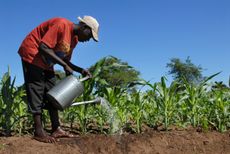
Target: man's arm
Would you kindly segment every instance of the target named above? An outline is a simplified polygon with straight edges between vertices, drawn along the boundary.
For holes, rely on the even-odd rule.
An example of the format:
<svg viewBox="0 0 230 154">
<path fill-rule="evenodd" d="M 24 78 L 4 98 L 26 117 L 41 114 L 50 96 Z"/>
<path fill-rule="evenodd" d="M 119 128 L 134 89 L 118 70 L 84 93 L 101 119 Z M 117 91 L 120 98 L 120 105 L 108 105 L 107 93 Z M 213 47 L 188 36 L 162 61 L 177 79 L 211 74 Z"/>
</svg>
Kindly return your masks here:
<svg viewBox="0 0 230 154">
<path fill-rule="evenodd" d="M 64 60 L 67 64 L 68 65 L 75 71 L 80 73 L 84 76 L 88 76 L 87 75 L 91 78 L 92 77 L 91 73 L 87 70 L 84 69 L 80 67 L 75 65 L 68 60 Z"/>
<path fill-rule="evenodd" d="M 64 62 L 68 65 L 75 71 L 79 73 L 82 73 L 83 69 L 83 68 L 80 67 L 75 65 L 68 60 L 66 59 L 64 59 Z"/>
<path fill-rule="evenodd" d="M 42 42 L 39 46 L 39 53 L 40 51 L 43 56 L 47 56 L 49 58 L 55 63 L 57 63 L 63 67 L 65 71 L 67 71 L 68 74 L 72 74 L 73 73 L 73 69 L 64 61 L 56 55 L 54 51 L 45 44 L 43 43 Z"/>
</svg>

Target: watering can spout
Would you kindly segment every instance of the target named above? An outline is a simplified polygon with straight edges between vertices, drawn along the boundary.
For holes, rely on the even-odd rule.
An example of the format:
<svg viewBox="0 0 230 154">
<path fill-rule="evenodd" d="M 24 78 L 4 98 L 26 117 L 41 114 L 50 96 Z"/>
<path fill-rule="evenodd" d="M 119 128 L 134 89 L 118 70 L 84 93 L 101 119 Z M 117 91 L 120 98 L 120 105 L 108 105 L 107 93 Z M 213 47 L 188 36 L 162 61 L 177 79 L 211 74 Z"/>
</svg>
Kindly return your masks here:
<svg viewBox="0 0 230 154">
<path fill-rule="evenodd" d="M 72 106 L 76 106 L 78 105 L 89 104 L 93 103 L 98 104 L 96 103 L 101 104 L 102 100 L 100 97 L 97 97 L 97 98 L 93 100 L 80 102 L 76 102 L 72 104 L 70 105 Z"/>
</svg>

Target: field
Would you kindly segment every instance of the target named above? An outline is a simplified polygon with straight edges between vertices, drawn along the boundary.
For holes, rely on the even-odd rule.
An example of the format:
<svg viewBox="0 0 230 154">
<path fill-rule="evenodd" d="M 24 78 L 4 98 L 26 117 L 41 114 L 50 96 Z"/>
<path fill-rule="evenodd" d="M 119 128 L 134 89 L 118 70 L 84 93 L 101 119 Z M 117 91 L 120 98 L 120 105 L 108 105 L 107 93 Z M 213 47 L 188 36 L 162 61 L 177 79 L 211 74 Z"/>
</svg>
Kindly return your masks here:
<svg viewBox="0 0 230 154">
<path fill-rule="evenodd" d="M 19 137 L 15 136 L 11 137 L 0 137 L 0 153 L 7 153 L 5 154 L 14 153 L 21 153 L 26 154 L 33 153 L 42 154 L 40 153 L 59 154 L 59 153 L 66 154 L 64 153 L 79 154 L 84 153 L 107 154 L 111 153 L 116 154 L 141 154 L 176 154 L 174 153 L 180 154 L 184 153 L 189 154 L 201 153 L 208 154 L 225 154 L 230 153 L 230 141 L 229 132 L 221 133 L 215 131 L 203 132 L 199 132 L 193 128 L 189 130 L 175 130 L 164 132 L 166 131 L 147 130 L 140 134 L 107 135 L 95 134 L 81 135 L 75 138 L 71 139 L 63 138 L 58 143 L 54 144 L 46 143 L 42 143 L 32 139 L 31 136 L 23 136 Z"/>
<path fill-rule="evenodd" d="M 229 136 L 230 120 L 230 87 L 217 82 L 215 83 L 208 82 L 218 74 L 214 74 L 198 84 L 191 84 L 186 81 L 180 82 L 174 81 L 169 85 L 167 85 L 167 79 L 163 76 L 160 81 L 156 83 L 152 83 L 142 80 L 136 83 L 133 83 L 126 87 L 110 87 L 102 80 L 97 76 L 98 70 L 94 74 L 95 78 L 84 83 L 85 89 L 84 94 L 74 101 L 85 101 L 94 99 L 98 97 L 101 98 L 101 105 L 82 105 L 68 108 L 59 114 L 62 127 L 78 135 L 78 137 L 71 139 L 61 139 L 57 144 L 42 143 L 32 139 L 33 129 L 33 120 L 31 115 L 27 111 L 26 94 L 23 86 L 15 86 L 15 79 L 10 76 L 9 71 L 2 76 L 0 87 L 0 153 L 125 153 L 152 153 L 187 153 L 209 153 L 230 153 L 230 140 Z M 50 122 L 48 112 L 43 112 L 42 119 L 43 125 L 46 130 L 50 130 Z M 149 89 L 145 91 L 137 88 L 134 91 L 134 86 L 142 87 L 146 85 Z"/>
</svg>

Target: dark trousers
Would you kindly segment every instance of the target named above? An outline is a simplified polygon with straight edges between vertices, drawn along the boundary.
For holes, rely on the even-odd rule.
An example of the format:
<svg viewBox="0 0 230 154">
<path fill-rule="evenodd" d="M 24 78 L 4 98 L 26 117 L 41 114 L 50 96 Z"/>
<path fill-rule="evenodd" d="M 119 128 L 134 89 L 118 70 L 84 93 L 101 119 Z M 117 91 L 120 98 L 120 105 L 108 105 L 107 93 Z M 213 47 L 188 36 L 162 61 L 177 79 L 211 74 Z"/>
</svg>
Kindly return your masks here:
<svg viewBox="0 0 230 154">
<path fill-rule="evenodd" d="M 28 111 L 32 113 L 33 114 L 40 114 L 42 113 L 42 109 L 47 109 L 49 112 L 52 124 L 53 125 L 60 125 L 58 116 L 58 112 L 56 108 L 54 107 L 53 107 L 52 103 L 47 100 L 47 98 L 46 94 L 55 84 L 56 80 L 55 75 L 53 71 L 45 70 L 39 67 L 32 64 L 26 62 L 22 60 L 22 62 L 24 77 L 26 90 L 28 103 Z"/>
</svg>

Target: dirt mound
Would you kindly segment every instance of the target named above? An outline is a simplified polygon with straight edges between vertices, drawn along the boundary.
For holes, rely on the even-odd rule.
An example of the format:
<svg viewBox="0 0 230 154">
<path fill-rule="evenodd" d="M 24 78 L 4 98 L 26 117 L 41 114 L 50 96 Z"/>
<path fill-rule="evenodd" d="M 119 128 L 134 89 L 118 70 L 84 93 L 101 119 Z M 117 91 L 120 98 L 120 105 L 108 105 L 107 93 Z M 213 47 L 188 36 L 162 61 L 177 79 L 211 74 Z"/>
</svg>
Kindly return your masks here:
<svg viewBox="0 0 230 154">
<path fill-rule="evenodd" d="M 74 154 L 83 153 L 95 153 L 106 154 L 110 153 L 117 154 L 128 154 L 126 153 L 135 154 L 175 154 L 184 153 L 188 154 L 201 153 L 213 154 L 220 153 L 230 153 L 230 141 L 229 132 L 224 133 L 214 132 L 199 132 L 192 130 L 175 131 L 163 132 L 155 131 L 151 130 L 141 134 L 134 134 L 112 135 L 98 135 L 96 134 L 82 135 L 73 139 L 62 139 L 56 144 L 43 143 L 33 140 L 31 136 L 13 137 L 0 137 L 0 153 L 21 153 L 25 154 L 32 153 L 38 153 L 40 154 L 45 153 L 54 154 L 63 153 L 61 154 L 68 153 Z"/>
</svg>

